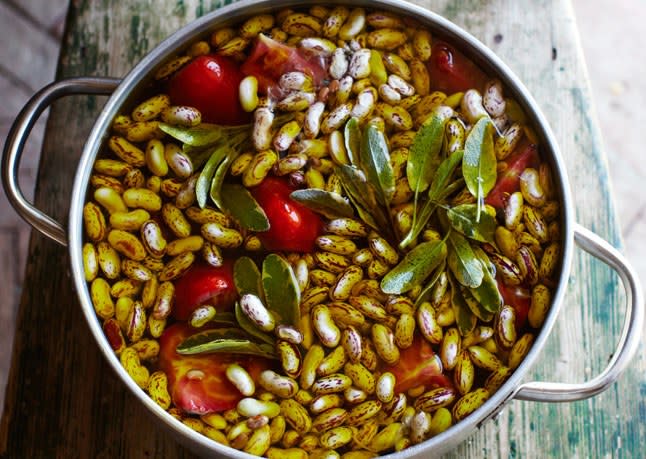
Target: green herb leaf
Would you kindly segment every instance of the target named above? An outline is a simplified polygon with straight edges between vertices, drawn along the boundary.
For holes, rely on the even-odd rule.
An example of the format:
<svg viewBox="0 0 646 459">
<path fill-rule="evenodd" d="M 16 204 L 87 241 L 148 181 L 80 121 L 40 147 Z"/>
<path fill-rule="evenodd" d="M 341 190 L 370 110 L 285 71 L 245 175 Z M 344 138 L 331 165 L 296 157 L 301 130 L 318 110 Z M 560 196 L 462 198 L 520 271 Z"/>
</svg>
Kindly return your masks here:
<svg viewBox="0 0 646 459">
<path fill-rule="evenodd" d="M 472 312 L 463 295 L 464 289 L 454 278 L 453 280 L 454 285 L 451 288 L 451 301 L 458 329 L 461 336 L 466 336 L 474 330 L 477 324 L 478 317 Z"/>
<path fill-rule="evenodd" d="M 232 216 L 238 223 L 242 227 L 254 231 L 267 231 L 270 226 L 266 215 L 264 211 L 245 187 L 241 185 L 224 183 L 222 187 L 221 199 L 224 211 Z"/>
<path fill-rule="evenodd" d="M 273 359 L 277 358 L 272 346 L 258 344 L 250 340 L 250 337 L 240 329 L 232 328 L 220 328 L 218 329 L 212 329 L 198 333 L 187 338 L 177 346 L 177 352 L 182 355 L 190 355 L 219 352 L 220 353 L 227 353 L 253 355 Z"/>
<path fill-rule="evenodd" d="M 493 318 L 494 314 L 483 307 L 483 305 L 472 295 L 473 289 L 469 289 L 462 287 L 461 291 L 465 301 L 471 311 L 476 317 L 484 322 L 490 322 Z"/>
<path fill-rule="evenodd" d="M 448 264 L 459 283 L 467 287 L 476 288 L 481 284 L 484 276 L 484 271 L 479 259 L 476 256 L 466 238 L 457 232 L 451 231 L 448 238 L 449 249 Z"/>
<path fill-rule="evenodd" d="M 255 262 L 250 257 L 242 256 L 235 261 L 233 273 L 234 277 L 234 282 L 237 291 L 240 296 L 250 293 L 255 295 L 264 300 L 264 295 L 262 289 L 262 279 L 261 274 Z"/>
<path fill-rule="evenodd" d="M 356 167 L 360 167 L 361 132 L 359 126 L 357 117 L 351 117 L 346 123 L 344 129 L 344 140 L 347 154 L 351 164 Z"/>
<path fill-rule="evenodd" d="M 213 124 L 203 123 L 197 126 L 189 128 L 171 125 L 164 123 L 159 123 L 159 129 L 182 143 L 195 147 L 210 145 L 216 143 L 222 139 L 226 138 L 225 133 L 227 129 L 225 127 Z"/>
<path fill-rule="evenodd" d="M 348 218 L 353 217 L 354 213 L 352 206 L 338 193 L 325 191 L 320 189 L 303 189 L 294 191 L 289 195 L 292 199 L 302 204 L 312 210 L 326 217 L 331 219 L 343 217 Z"/>
<path fill-rule="evenodd" d="M 473 126 L 465 141 L 465 147 L 464 156 L 462 164 L 462 170 L 466 185 L 471 194 L 476 197 L 479 211 L 484 204 L 484 199 L 494 186 L 497 178 L 497 162 L 494 150 L 493 135 L 494 127 L 492 121 L 487 117 L 483 117 Z"/>
<path fill-rule="evenodd" d="M 423 302 L 430 300 L 433 288 L 438 281 L 441 275 L 446 269 L 446 260 L 443 260 L 434 271 L 433 273 L 415 301 L 415 306 L 419 306 Z"/>
<path fill-rule="evenodd" d="M 275 254 L 270 254 L 265 258 L 262 268 L 262 280 L 267 308 L 277 315 L 278 322 L 282 324 L 298 326 L 300 321 L 300 292 L 295 275 L 290 264 L 283 258 Z"/>
<path fill-rule="evenodd" d="M 493 314 L 497 313 L 502 305 L 503 299 L 498 289 L 497 282 L 486 267 L 483 267 L 484 275 L 482 282 L 477 288 L 470 289 L 472 295 L 485 310 Z"/>
<path fill-rule="evenodd" d="M 204 166 L 200 174 L 196 183 L 196 189 L 195 187 L 197 201 L 200 208 L 204 208 L 206 204 L 212 179 L 216 171 L 217 167 L 228 152 L 228 147 L 222 146 L 215 149 L 212 153 L 209 159 Z"/>
<path fill-rule="evenodd" d="M 399 294 L 404 293 L 417 285 L 420 285 L 447 256 L 447 247 L 445 242 L 440 240 L 421 243 L 405 255 L 399 264 L 392 269 L 384 277 L 381 282 L 381 288 L 383 292 L 390 294 Z"/>
<path fill-rule="evenodd" d="M 443 200 L 449 194 L 453 191 L 450 182 L 454 172 L 462 159 L 462 151 L 456 151 L 441 162 L 433 179 L 429 191 L 429 199 L 422 204 L 418 204 L 414 209 L 413 222 L 409 231 L 399 245 L 402 250 L 414 241 L 423 230 L 437 207 L 439 201 Z"/>
<path fill-rule="evenodd" d="M 420 128 L 416 134 L 411 145 L 407 163 L 406 171 L 409 184 L 411 188 L 416 194 L 425 190 L 430 185 L 432 180 L 441 161 L 440 155 L 443 139 L 444 128 L 446 119 L 434 113 Z"/>
<path fill-rule="evenodd" d="M 477 322 L 477 318 L 471 311 L 463 296 L 461 286 L 449 272 L 449 282 L 451 290 L 451 301 L 459 332 L 461 336 L 465 336 L 475 329 Z"/>
<path fill-rule="evenodd" d="M 467 237 L 482 242 L 494 243 L 494 233 L 497 224 L 495 214 L 487 213 L 487 206 L 479 212 L 478 206 L 474 204 L 462 204 L 448 209 L 447 216 L 452 227 Z"/>
<path fill-rule="evenodd" d="M 234 327 L 238 325 L 234 314 L 230 312 L 217 312 L 216 314 L 209 322 L 210 325 L 213 324 L 219 327 Z"/>
<path fill-rule="evenodd" d="M 209 194 L 212 200 L 220 210 L 225 211 L 222 199 L 222 188 L 225 177 L 234 158 L 237 157 L 237 153 L 232 152 L 227 156 L 225 157 L 219 165 L 214 175 L 210 185 L 210 192 Z"/>
<path fill-rule="evenodd" d="M 360 151 L 360 156 L 362 168 L 368 181 L 377 191 L 377 196 L 378 200 L 382 205 L 389 206 L 395 189 L 395 182 L 393 170 L 390 161 L 390 157 L 386 140 L 384 134 L 373 125 L 371 124 L 364 129 Z"/>
<path fill-rule="evenodd" d="M 239 326 L 250 335 L 268 344 L 273 346 L 275 344 L 275 340 L 273 336 L 261 330 L 245 315 L 240 306 L 239 301 L 235 303 L 234 311 L 236 320 Z"/>
<path fill-rule="evenodd" d="M 361 219 L 367 224 L 390 240 L 393 238 L 393 231 L 389 216 L 385 211 L 385 207 L 378 204 L 375 189 L 365 179 L 363 173 L 353 166 L 342 165 L 335 168 L 335 172 L 339 178 L 342 185 L 351 202 L 355 207 Z"/>
</svg>

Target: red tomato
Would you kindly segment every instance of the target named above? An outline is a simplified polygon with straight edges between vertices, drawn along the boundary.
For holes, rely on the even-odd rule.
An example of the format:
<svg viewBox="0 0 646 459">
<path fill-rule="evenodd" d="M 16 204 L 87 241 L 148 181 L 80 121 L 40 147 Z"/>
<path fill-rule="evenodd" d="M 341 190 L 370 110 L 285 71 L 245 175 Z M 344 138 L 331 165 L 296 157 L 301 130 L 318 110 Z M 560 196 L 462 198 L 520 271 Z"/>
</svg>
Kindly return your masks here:
<svg viewBox="0 0 646 459">
<path fill-rule="evenodd" d="M 441 361 L 438 355 L 434 353 L 429 342 L 421 336 L 416 336 L 411 347 L 401 350 L 400 359 L 397 364 L 386 368 L 383 370 L 392 372 L 396 378 L 395 393 L 403 392 L 423 384 L 428 388 L 434 385 L 443 386 L 451 386 L 450 380 L 444 375 Z"/>
<path fill-rule="evenodd" d="M 498 288 L 503 298 L 504 304 L 511 306 L 514 308 L 516 314 L 515 323 L 517 331 L 522 330 L 526 324 L 528 312 L 531 302 L 531 295 L 529 289 L 522 286 L 506 286 L 502 281 L 498 280 Z"/>
<path fill-rule="evenodd" d="M 266 94 L 271 86 L 276 86 L 279 79 L 283 74 L 292 71 L 299 71 L 310 75 L 318 87 L 327 74 L 319 56 L 309 55 L 296 48 L 278 42 L 260 33 L 249 56 L 240 68 L 245 75 L 254 75 L 258 80 L 260 92 Z"/>
<path fill-rule="evenodd" d="M 474 89 L 482 90 L 487 78 L 486 74 L 470 60 L 461 53 L 449 45 L 441 41 L 435 43 L 432 49 L 431 57 L 427 63 L 432 88 L 441 91 L 451 94 L 452 93 Z"/>
<path fill-rule="evenodd" d="M 174 404 L 183 411 L 201 415 L 214 412 L 219 412 L 234 408 L 243 396 L 228 380 L 225 374 L 227 366 L 231 363 L 238 363 L 248 371 L 254 380 L 258 380 L 259 374 L 270 367 L 268 362 L 262 358 L 224 354 L 212 354 L 188 356 L 182 356 L 176 352 L 176 348 L 185 338 L 195 333 L 195 329 L 184 323 L 177 323 L 167 328 L 160 338 L 159 368 L 168 375 L 169 390 Z"/>
<path fill-rule="evenodd" d="M 529 167 L 535 167 L 538 163 L 539 159 L 536 145 L 530 144 L 526 144 L 517 149 L 518 153 L 514 153 L 507 161 L 508 167 L 503 173 L 498 176 L 495 186 L 489 193 L 485 200 L 486 203 L 496 208 L 504 208 L 506 197 L 520 189 L 520 176 L 525 169 Z"/>
<path fill-rule="evenodd" d="M 250 114 L 246 113 L 240 105 L 238 91 L 239 83 L 244 77 L 237 63 L 230 58 L 218 55 L 205 55 L 197 57 L 177 73 L 169 82 L 168 91 L 172 104 L 196 107 L 201 113 L 203 122 L 225 125 L 238 125 L 250 122 Z"/>
<path fill-rule="evenodd" d="M 193 311 L 202 304 L 209 303 L 221 311 L 226 310 L 231 310 L 238 295 L 233 281 L 233 262 L 227 261 L 221 267 L 217 268 L 204 264 L 197 264 L 193 266 L 181 277 L 175 283 L 175 304 L 173 308 L 173 318 L 184 321 L 189 319 Z"/>
<path fill-rule="evenodd" d="M 274 251 L 284 251 L 313 252 L 315 244 L 315 240 L 322 231 L 322 222 L 319 216 L 311 210 L 291 199 L 290 194 L 296 189 L 289 185 L 285 178 L 267 177 L 258 186 L 251 189 L 252 194 L 266 214 L 270 224 L 270 230 L 257 234 L 266 249 Z"/>
</svg>

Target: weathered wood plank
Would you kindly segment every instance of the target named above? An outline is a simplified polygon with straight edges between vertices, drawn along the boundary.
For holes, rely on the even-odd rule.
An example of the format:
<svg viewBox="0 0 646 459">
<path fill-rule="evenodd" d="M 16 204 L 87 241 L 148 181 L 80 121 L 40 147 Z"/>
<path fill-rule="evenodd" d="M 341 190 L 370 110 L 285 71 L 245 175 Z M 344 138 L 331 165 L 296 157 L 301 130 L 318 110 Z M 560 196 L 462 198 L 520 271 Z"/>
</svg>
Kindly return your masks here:
<svg viewBox="0 0 646 459">
<path fill-rule="evenodd" d="M 17 323 L 16 353 L 9 387 L 2 439 L 10 439 L 9 450 L 23 456 L 108 457 L 190 457 L 151 423 L 104 365 L 78 313 L 78 305 L 68 276 L 66 251 L 41 237 L 32 239 L 25 285 L 39 288 L 25 290 Z M 578 221 L 617 244 L 621 241 L 609 196 L 607 170 L 596 125 L 590 118 L 590 96 L 579 51 L 572 12 L 567 1 L 460 0 L 424 0 L 419 2 L 462 25 L 491 47 L 519 74 L 542 106 L 560 142 L 573 186 Z M 605 394 L 589 401 L 559 405 L 512 402 L 498 421 L 489 423 L 448 457 L 644 457 L 646 368 L 642 353 L 629 372 Z M 171 31 L 205 10 L 205 1 L 143 2 L 75 2 L 58 77 L 88 74 L 121 76 L 144 54 Z M 527 379 L 580 381 L 600 372 L 612 351 L 622 318 L 616 277 L 598 263 L 580 253 L 576 256 L 568 294 L 560 318 L 541 358 Z M 82 145 L 101 103 L 95 98 L 63 100 L 52 112 L 37 193 L 37 205 L 58 219 L 66 218 L 71 176 Z"/>
<path fill-rule="evenodd" d="M 4 35 L 13 38 L 12 42 L 0 47 L 0 68 L 4 74 L 11 75 L 15 80 L 23 82 L 26 87 L 32 90 L 39 89 L 51 80 L 52 71 L 56 68 L 57 45 L 47 33 L 32 26 L 30 22 L 19 16 L 3 1 L 0 5 L 0 24 L 5 28 Z M 52 69 L 45 72 L 34 72 L 33 68 Z M 27 41 L 29 46 L 20 46 L 20 41 Z"/>
</svg>

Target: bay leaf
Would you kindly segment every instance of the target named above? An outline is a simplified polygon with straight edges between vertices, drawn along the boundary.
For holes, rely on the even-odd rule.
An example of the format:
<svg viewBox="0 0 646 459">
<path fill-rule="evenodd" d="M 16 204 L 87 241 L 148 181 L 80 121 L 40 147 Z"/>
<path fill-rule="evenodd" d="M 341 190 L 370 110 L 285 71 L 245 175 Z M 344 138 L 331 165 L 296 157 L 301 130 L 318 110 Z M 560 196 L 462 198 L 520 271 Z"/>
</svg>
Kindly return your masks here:
<svg viewBox="0 0 646 459">
<path fill-rule="evenodd" d="M 234 308 L 234 312 L 236 320 L 239 326 L 250 335 L 263 342 L 273 346 L 275 343 L 275 338 L 271 335 L 259 329 L 254 322 L 245 315 L 239 303 L 240 302 L 236 302 Z"/>
<path fill-rule="evenodd" d="M 478 208 L 481 209 L 484 204 L 484 199 L 494 186 L 496 182 L 497 174 L 497 162 L 494 150 L 493 133 L 494 129 L 494 125 L 488 117 L 483 117 L 472 127 L 465 141 L 464 154 L 462 165 L 462 170 L 466 185 L 471 194 L 476 197 Z"/>
<path fill-rule="evenodd" d="M 340 194 L 319 189 L 314 189 L 310 188 L 293 191 L 290 195 L 292 199 L 302 204 L 312 210 L 330 219 L 346 217 L 344 218 L 350 218 L 354 216 L 354 212 L 352 207 Z"/>
<path fill-rule="evenodd" d="M 253 342 L 248 335 L 241 330 L 237 329 L 223 329 L 212 329 L 200 332 L 187 338 L 177 346 L 177 352 L 182 355 L 191 355 L 211 353 L 222 353 L 252 355 L 272 359 L 276 359 L 277 357 L 271 346 L 266 346 Z"/>
<path fill-rule="evenodd" d="M 433 113 L 430 118 L 420 127 L 416 134 L 410 147 L 406 169 L 407 177 L 410 187 L 416 194 L 425 190 L 429 187 L 441 161 L 441 155 L 440 157 L 446 118 Z"/>
<path fill-rule="evenodd" d="M 238 293 L 241 296 L 248 293 L 253 294 L 264 300 L 264 295 L 262 289 L 262 276 L 256 264 L 250 257 L 242 256 L 235 261 L 233 272 L 235 286 Z"/>
<path fill-rule="evenodd" d="M 494 235 L 497 224 L 495 216 L 495 210 L 493 215 L 487 211 L 487 208 L 480 210 L 476 204 L 462 204 L 448 209 L 447 216 L 453 228 L 465 236 L 471 239 L 482 242 L 494 243 Z"/>
<path fill-rule="evenodd" d="M 471 311 L 462 294 L 462 291 L 459 284 L 449 272 L 449 287 L 451 290 L 451 302 L 459 332 L 461 336 L 465 336 L 474 330 L 477 324 L 477 318 Z"/>
<path fill-rule="evenodd" d="M 254 231 L 267 231 L 270 226 L 266 215 L 264 211 L 246 188 L 239 184 L 234 184 L 224 183 L 222 186 L 221 199 L 224 211 L 233 217 L 241 227 Z"/>
<path fill-rule="evenodd" d="M 344 129 L 344 141 L 349 161 L 350 159 L 350 164 L 356 167 L 360 167 L 361 132 L 359 126 L 358 119 L 355 117 L 351 117 L 346 123 Z"/>
<path fill-rule="evenodd" d="M 367 180 L 377 191 L 377 198 L 380 204 L 385 206 L 389 206 L 395 189 L 395 180 L 390 158 L 388 147 L 384 134 L 371 123 L 363 131 L 360 153 L 361 166 L 366 176 Z"/>
<path fill-rule="evenodd" d="M 448 265 L 458 282 L 466 287 L 475 288 L 481 284 L 484 276 L 484 271 L 482 265 L 473 251 L 467 239 L 459 233 L 451 230 L 448 237 L 449 254 L 448 255 Z"/>
<path fill-rule="evenodd" d="M 263 260 L 262 271 L 262 283 L 265 296 L 265 302 L 268 309 L 277 316 L 278 323 L 288 325 L 292 325 L 298 327 L 300 322 L 300 290 L 294 273 L 291 266 L 285 259 L 278 255 L 274 254 L 270 254 Z"/>
<path fill-rule="evenodd" d="M 447 246 L 443 240 L 435 241 L 422 242 L 405 255 L 403 259 L 382 278 L 381 285 L 382 291 L 389 294 L 401 294 L 422 283 L 447 256 Z"/>
<path fill-rule="evenodd" d="M 206 205 L 212 180 L 218 166 L 223 159 L 227 155 L 228 147 L 222 146 L 215 149 L 211 154 L 208 160 L 204 166 L 197 180 L 195 189 L 197 202 L 200 208 L 204 208 Z"/>
<path fill-rule="evenodd" d="M 184 127 L 172 125 L 164 123 L 159 123 L 159 129 L 182 143 L 195 147 L 211 145 L 225 138 L 226 128 L 215 124 L 203 123 L 194 127 Z"/>
</svg>

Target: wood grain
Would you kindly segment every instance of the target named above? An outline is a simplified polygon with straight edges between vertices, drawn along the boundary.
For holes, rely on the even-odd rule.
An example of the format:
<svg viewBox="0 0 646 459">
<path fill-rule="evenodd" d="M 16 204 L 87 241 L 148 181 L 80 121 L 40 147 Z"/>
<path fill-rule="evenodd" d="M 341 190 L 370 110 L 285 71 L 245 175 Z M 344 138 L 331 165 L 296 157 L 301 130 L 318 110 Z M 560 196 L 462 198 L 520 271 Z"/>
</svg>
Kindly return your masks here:
<svg viewBox="0 0 646 459">
<path fill-rule="evenodd" d="M 157 428 L 107 369 L 84 324 L 69 275 L 66 250 L 39 236 L 31 240 L 24 292 L 18 317 L 14 356 L 4 416 L 0 430 L 0 451 L 5 440 L 7 457 L 191 457 Z M 565 0 L 419 0 L 421 4 L 460 24 L 494 50 L 524 81 L 545 112 L 561 146 L 571 182 L 578 221 L 618 246 L 620 242 L 616 219 L 608 191 L 607 165 L 590 107 L 590 95 L 570 4 Z M 642 351 L 628 372 L 607 392 L 588 401 L 555 405 L 513 401 L 496 421 L 490 422 L 446 457 L 564 457 L 644 457 L 646 440 L 646 365 Z M 124 75 L 140 57 L 175 29 L 221 3 L 194 0 L 153 2 L 84 0 L 73 3 L 57 78 L 80 75 Z M 623 299 L 616 276 L 605 266 L 579 251 L 575 257 L 569 288 L 558 323 L 528 379 L 580 382 L 600 372 L 613 352 L 623 318 Z M 66 219 L 72 175 L 85 138 L 103 102 L 100 98 L 72 98 L 56 104 L 50 117 L 36 193 L 37 206 L 62 221 Z"/>
</svg>

